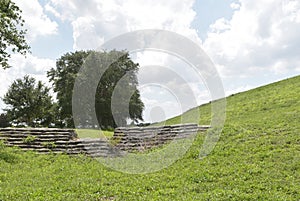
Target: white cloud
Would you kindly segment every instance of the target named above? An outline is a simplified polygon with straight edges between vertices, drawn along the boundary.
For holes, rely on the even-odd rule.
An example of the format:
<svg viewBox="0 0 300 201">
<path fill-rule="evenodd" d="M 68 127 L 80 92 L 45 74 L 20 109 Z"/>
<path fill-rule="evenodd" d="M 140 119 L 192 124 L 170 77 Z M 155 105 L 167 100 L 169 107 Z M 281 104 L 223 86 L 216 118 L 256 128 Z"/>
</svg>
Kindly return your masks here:
<svg viewBox="0 0 300 201">
<path fill-rule="evenodd" d="M 231 27 L 229 21 L 224 18 L 221 18 L 217 20 L 214 24 L 210 25 L 210 28 L 212 32 L 216 33 L 220 33 L 230 29 Z"/>
<path fill-rule="evenodd" d="M 67 0 L 52 0 L 48 7 L 55 15 L 60 17 L 60 19 L 70 21 L 73 27 L 74 49 L 94 49 L 99 47 L 104 41 L 123 33 L 143 29 L 163 29 L 173 31 L 186 36 L 197 42 L 201 42 L 195 29 L 191 28 L 192 21 L 193 21 L 196 14 L 192 7 L 195 0 L 177 0 L 155 1 L 127 0 L 121 1 L 117 0 L 103 1 L 92 0 L 88 1 L 75 0 L 71 1 Z"/>
<path fill-rule="evenodd" d="M 51 67 L 55 67 L 55 61 L 50 59 L 44 58 L 39 58 L 34 56 L 30 54 L 25 57 L 23 55 L 15 54 L 12 57 L 10 64 L 13 67 L 7 70 L 4 70 L 3 73 L 8 74 L 15 74 L 15 76 L 29 74 L 35 76 L 44 75 Z"/>
<path fill-rule="evenodd" d="M 61 18 L 61 17 L 60 13 L 56 11 L 54 7 L 49 4 L 51 3 L 47 3 L 44 8 L 45 8 L 45 11 L 49 12 L 55 16 L 55 17 L 60 18 Z"/>
<path fill-rule="evenodd" d="M 216 64 L 220 73 L 224 78 L 260 77 L 264 74 L 280 74 L 285 75 L 290 74 L 298 69 L 300 65 L 299 57 L 300 49 L 300 40 L 299 36 L 300 30 L 300 2 L 293 0 L 279 0 L 275 1 L 269 0 L 239 0 L 240 8 L 234 12 L 231 20 L 219 19 L 213 24 L 207 38 L 204 42 L 204 48 Z M 238 6 L 232 5 L 236 10 Z"/>
<path fill-rule="evenodd" d="M 162 121 L 168 118 L 182 114 L 184 111 L 181 102 L 177 99 L 176 95 L 172 93 L 169 89 L 162 86 L 148 84 L 143 86 L 139 88 L 141 94 L 141 98 L 143 102 L 145 105 L 145 110 L 143 113 L 145 123 L 146 122 L 157 122 Z"/>
<path fill-rule="evenodd" d="M 231 2 L 230 7 L 235 10 L 240 8 L 240 4 L 236 3 L 232 3 Z"/>
<path fill-rule="evenodd" d="M 168 118 L 181 114 L 191 108 L 207 102 L 211 99 L 210 95 L 204 84 L 202 79 L 192 67 L 179 58 L 173 56 L 166 53 L 147 51 L 140 52 L 134 55 L 134 61 L 139 63 L 141 67 L 139 68 L 138 78 L 142 100 L 145 105 L 145 109 L 144 116 L 146 121 L 158 121 L 160 115 L 164 115 Z M 157 108 L 162 108 L 163 112 Z"/>
<path fill-rule="evenodd" d="M 227 96 L 241 92 L 249 90 L 255 87 L 249 85 L 245 85 L 245 86 L 236 87 L 232 89 L 227 89 L 226 92 L 226 96 Z"/>
<path fill-rule="evenodd" d="M 14 0 L 15 3 L 19 6 L 22 11 L 22 15 L 24 20 L 25 20 L 25 26 L 28 31 L 26 36 L 29 41 L 33 41 L 37 36 L 45 36 L 50 35 L 57 34 L 57 32 L 58 24 L 50 19 L 44 12 L 44 9 L 37 0 Z"/>
<path fill-rule="evenodd" d="M 74 31 L 73 33 L 74 43 L 77 44 L 73 47 L 76 49 L 89 49 L 94 46 L 100 44 L 102 44 L 104 42 L 104 38 L 98 35 L 94 24 L 95 20 L 95 18 L 91 17 L 80 17 L 73 21 L 72 24 L 74 30 L 80 30 L 78 31 Z"/>
</svg>

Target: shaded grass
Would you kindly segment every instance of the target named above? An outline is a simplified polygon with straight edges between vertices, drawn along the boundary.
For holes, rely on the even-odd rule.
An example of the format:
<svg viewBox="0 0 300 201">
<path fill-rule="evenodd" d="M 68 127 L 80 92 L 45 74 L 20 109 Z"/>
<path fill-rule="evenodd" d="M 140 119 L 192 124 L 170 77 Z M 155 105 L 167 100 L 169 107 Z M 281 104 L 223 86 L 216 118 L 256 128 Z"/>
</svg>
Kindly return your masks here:
<svg viewBox="0 0 300 201">
<path fill-rule="evenodd" d="M 133 175 L 121 173 L 108 168 L 97 161 L 84 156 L 71 157 L 63 155 L 41 155 L 30 152 L 25 153 L 17 149 L 5 148 L 0 148 L 0 200 L 300 200 L 299 184 L 300 177 L 300 76 L 246 92 L 227 97 L 227 119 L 220 140 L 211 154 L 202 160 L 198 158 L 200 148 L 204 139 L 205 135 L 198 135 L 192 146 L 185 156 L 167 168 L 155 173 L 138 175 Z M 210 124 L 210 103 L 200 107 L 201 115 L 200 124 Z M 192 122 L 196 111 L 192 110 L 186 114 Z M 170 124 L 180 123 L 180 117 L 166 121 Z"/>
</svg>

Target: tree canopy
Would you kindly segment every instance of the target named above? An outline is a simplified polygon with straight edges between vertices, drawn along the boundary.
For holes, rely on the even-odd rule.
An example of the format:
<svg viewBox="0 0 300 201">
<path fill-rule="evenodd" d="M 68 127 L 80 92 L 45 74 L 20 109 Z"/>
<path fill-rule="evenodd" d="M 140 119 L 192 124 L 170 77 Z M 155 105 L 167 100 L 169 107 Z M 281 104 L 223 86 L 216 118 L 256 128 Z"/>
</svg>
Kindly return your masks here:
<svg viewBox="0 0 300 201">
<path fill-rule="evenodd" d="M 8 63 L 8 59 L 11 55 L 11 52 L 16 53 L 16 52 L 20 53 L 24 55 L 29 51 L 29 47 L 25 39 L 26 30 L 21 29 L 24 25 L 24 21 L 21 16 L 21 12 L 22 12 L 16 4 L 10 0 L 1 0 L 0 3 L 0 64 L 4 69 L 10 67 Z"/>
<path fill-rule="evenodd" d="M 88 55 L 89 52 L 79 51 L 74 53 L 67 53 L 57 60 L 55 70 L 54 68 L 50 69 L 47 73 L 48 78 L 53 85 L 53 89 L 56 93 L 57 103 L 57 112 L 58 118 L 61 122 L 61 127 L 74 127 L 72 115 L 72 93 L 76 76 L 80 68 L 83 64 L 84 60 Z"/>
<path fill-rule="evenodd" d="M 144 107 L 144 105 L 141 100 L 137 85 L 138 84 L 136 75 L 139 65 L 134 63 L 130 58 L 128 52 L 118 51 L 105 52 L 85 51 L 79 51 L 72 53 L 67 53 L 57 60 L 56 66 L 55 70 L 53 67 L 48 73 L 48 76 L 53 85 L 54 90 L 57 94 L 59 116 L 61 120 L 66 127 L 74 127 L 74 121 L 72 113 L 72 97 L 75 80 L 77 77 L 82 85 L 88 85 L 88 80 L 97 80 L 99 75 L 98 70 L 104 69 L 107 65 L 111 64 L 101 78 L 99 83 L 94 83 L 97 87 L 95 97 L 95 101 L 94 105 L 81 104 L 83 116 L 86 113 L 85 117 L 80 120 L 80 124 L 85 127 L 90 126 L 95 126 L 95 124 L 88 114 L 90 107 L 95 107 L 98 124 L 103 128 L 115 127 L 117 124 L 113 116 L 111 107 L 113 92 L 119 80 L 126 74 L 131 74 L 124 82 L 122 86 L 122 93 L 118 98 L 118 104 L 123 108 L 124 98 L 129 95 L 128 86 L 131 86 L 134 90 L 129 102 L 129 114 L 118 112 L 124 115 L 118 115 L 118 123 L 122 123 L 123 126 L 129 118 L 134 121 L 142 120 L 142 114 Z M 85 63 L 87 59 L 92 62 L 95 69 L 95 72 L 89 77 L 83 73 L 79 73 L 80 69 Z M 91 54 L 95 59 L 91 60 Z M 86 90 L 90 90 L 90 88 L 86 88 Z"/>
<path fill-rule="evenodd" d="M 52 113 L 52 101 L 49 95 L 49 88 L 45 87 L 43 83 L 40 81 L 36 83 L 36 79 L 26 76 L 22 79 L 15 80 L 9 88 L 3 99 L 4 103 L 9 107 L 4 109 L 7 113 L 7 117 L 12 124 L 19 125 L 24 125 L 32 127 L 43 126 L 48 127 L 53 120 Z"/>
<path fill-rule="evenodd" d="M 7 114 L 2 113 L 1 115 L 0 113 L 0 128 L 10 127 L 8 126 L 10 126 L 9 121 L 7 117 Z"/>
</svg>

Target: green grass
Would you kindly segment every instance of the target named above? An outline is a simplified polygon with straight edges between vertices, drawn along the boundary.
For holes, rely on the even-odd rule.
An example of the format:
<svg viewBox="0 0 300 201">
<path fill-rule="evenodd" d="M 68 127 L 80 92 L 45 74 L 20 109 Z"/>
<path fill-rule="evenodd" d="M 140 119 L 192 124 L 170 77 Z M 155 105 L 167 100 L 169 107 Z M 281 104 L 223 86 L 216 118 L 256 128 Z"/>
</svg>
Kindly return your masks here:
<svg viewBox="0 0 300 201">
<path fill-rule="evenodd" d="M 140 175 L 133 175 L 121 173 L 107 168 L 98 162 L 85 156 L 71 157 L 63 155 L 41 155 L 30 152 L 25 153 L 17 149 L 6 148 L 0 145 L 0 200 L 300 200 L 300 84 L 300 76 L 286 80 L 253 90 L 228 97 L 227 102 L 227 117 L 221 137 L 213 152 L 207 157 L 201 160 L 197 157 L 205 136 L 199 135 L 190 149 L 184 157 L 167 168 L 155 173 Z M 200 107 L 201 115 L 200 124 L 210 124 L 210 103 Z M 191 110 L 186 115 L 193 123 L 195 110 Z M 169 119 L 168 124 L 180 123 L 180 118 Z"/>
<path fill-rule="evenodd" d="M 106 138 L 104 137 L 108 138 L 112 137 L 114 133 L 113 131 L 105 131 L 94 129 L 76 129 L 76 132 L 79 138 Z"/>
</svg>

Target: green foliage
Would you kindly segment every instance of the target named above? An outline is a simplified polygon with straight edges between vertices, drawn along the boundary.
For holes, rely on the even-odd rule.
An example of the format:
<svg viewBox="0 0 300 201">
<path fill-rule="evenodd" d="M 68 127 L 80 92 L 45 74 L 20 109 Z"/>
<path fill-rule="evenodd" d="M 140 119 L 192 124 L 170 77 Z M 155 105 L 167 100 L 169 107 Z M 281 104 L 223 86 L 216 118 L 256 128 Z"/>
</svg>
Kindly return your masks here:
<svg viewBox="0 0 300 201">
<path fill-rule="evenodd" d="M 20 53 L 24 55 L 29 52 L 29 47 L 25 41 L 25 37 L 26 31 L 19 28 L 24 27 L 24 21 L 21 16 L 21 11 L 15 3 L 10 0 L 1 0 L 0 3 L 0 64 L 4 69 L 10 67 L 8 63 L 8 59 L 10 56 L 10 50 L 14 53 L 16 52 Z"/>
<path fill-rule="evenodd" d="M 8 115 L 3 113 L 1 114 L 0 115 L 0 128 L 3 128 L 11 126 L 10 125 L 9 120 L 7 116 Z"/>
<path fill-rule="evenodd" d="M 58 146 L 54 143 L 56 142 L 43 142 L 42 145 L 43 146 L 50 149 L 52 148 L 56 148 Z"/>
<path fill-rule="evenodd" d="M 34 136 L 30 135 L 26 137 L 23 141 L 24 143 L 29 144 L 33 143 L 36 139 L 36 137 Z"/>
<path fill-rule="evenodd" d="M 36 85 L 35 79 L 28 76 L 26 76 L 22 79 L 17 79 L 9 88 L 3 99 L 4 103 L 9 106 L 5 110 L 7 113 L 8 118 L 13 124 L 18 125 L 25 125 L 33 127 L 44 126 L 48 127 L 53 120 L 52 105 L 52 101 L 49 95 L 49 88 L 45 87 L 40 80 Z"/>
<path fill-rule="evenodd" d="M 4 142 L 1 140 L 0 141 L 0 150 L 3 150 L 5 146 Z"/>
<path fill-rule="evenodd" d="M 73 53 L 68 53 L 62 56 L 56 63 L 56 69 L 53 68 L 47 73 L 50 80 L 53 84 L 54 90 L 57 94 L 57 112 L 58 112 L 62 127 L 74 127 L 74 121 L 72 111 L 72 97 L 75 80 L 77 77 L 78 85 L 86 86 L 82 93 L 93 90 L 93 86 L 97 86 L 95 97 L 95 105 L 89 105 L 86 101 L 86 94 L 83 94 L 77 105 L 81 105 L 81 117 L 76 117 L 76 119 L 82 127 L 88 128 L 92 128 L 97 124 L 91 117 L 90 111 L 91 107 L 95 107 L 98 122 L 101 127 L 107 130 L 108 128 L 116 126 L 111 110 L 111 99 L 114 90 L 118 82 L 125 74 L 129 75 L 122 86 L 122 89 L 118 97 L 118 101 L 117 105 L 121 108 L 128 108 L 125 104 L 124 97 L 130 93 L 130 89 L 134 89 L 134 92 L 130 100 L 129 106 L 129 116 L 123 115 L 127 113 L 123 111 L 117 111 L 118 115 L 116 118 L 123 124 L 126 124 L 126 119 L 129 118 L 135 121 L 142 120 L 142 113 L 144 105 L 140 99 L 140 95 L 137 89 L 137 82 L 136 73 L 138 69 L 138 64 L 133 63 L 127 52 L 114 51 L 108 52 L 80 51 Z M 79 72 L 82 66 L 85 69 L 93 68 L 93 74 L 84 74 L 85 71 Z M 104 70 L 110 63 L 111 65 L 103 74 L 99 83 L 98 83 L 100 72 Z"/>
<path fill-rule="evenodd" d="M 186 155 L 168 168 L 155 173 L 140 175 L 125 174 L 106 168 L 96 160 L 84 156 L 72 157 L 64 155 L 41 155 L 30 152 L 15 151 L 5 148 L 6 153 L 17 158 L 13 164 L 4 160 L 0 161 L 0 200 L 115 200 L 249 200 L 300 200 L 299 184 L 300 178 L 300 127 L 299 123 L 300 115 L 300 76 L 233 96 L 227 98 L 227 118 L 221 138 L 212 153 L 200 161 L 198 157 L 205 135 L 199 135 Z M 200 107 L 201 115 L 201 123 L 208 124 L 210 119 L 209 104 Z M 191 120 L 194 113 L 192 109 L 189 113 Z M 169 121 L 176 122 L 176 118 Z"/>
<path fill-rule="evenodd" d="M 10 148 L 6 147 L 6 146 L 2 140 L 0 140 L 0 163 L 4 162 L 8 163 L 12 163 L 17 162 L 18 157 L 15 153 L 16 148 Z M 1 176 L 0 178 L 0 186 L 1 184 Z"/>
<path fill-rule="evenodd" d="M 72 114 L 72 94 L 75 80 L 78 72 L 80 68 L 84 63 L 84 59 L 88 56 L 88 52 L 80 51 L 73 53 L 68 53 L 64 55 L 59 59 L 57 60 L 56 65 L 56 69 L 52 68 L 47 74 L 48 78 L 53 85 L 54 92 L 56 92 L 57 104 L 56 110 L 60 123 L 60 127 L 74 127 L 73 123 Z"/>
</svg>

